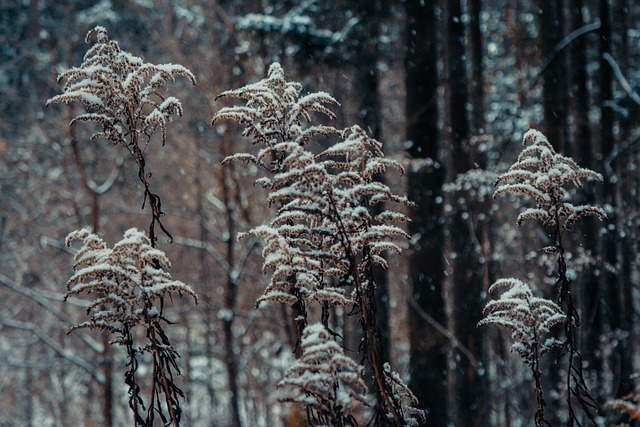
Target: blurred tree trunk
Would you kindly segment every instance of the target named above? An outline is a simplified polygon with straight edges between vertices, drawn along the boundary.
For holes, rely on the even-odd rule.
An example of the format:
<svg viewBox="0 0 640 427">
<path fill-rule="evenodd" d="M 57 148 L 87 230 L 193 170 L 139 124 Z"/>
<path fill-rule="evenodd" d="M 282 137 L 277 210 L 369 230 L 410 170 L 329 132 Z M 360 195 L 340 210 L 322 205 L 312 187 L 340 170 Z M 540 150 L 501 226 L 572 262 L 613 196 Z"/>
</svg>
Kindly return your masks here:
<svg viewBox="0 0 640 427">
<path fill-rule="evenodd" d="M 470 18 L 469 27 L 470 54 L 471 66 L 471 91 L 472 117 L 472 135 L 483 135 L 485 123 L 484 118 L 484 100 L 485 96 L 484 89 L 484 47 L 481 28 L 481 22 L 482 0 L 468 0 L 468 5 Z"/>
<path fill-rule="evenodd" d="M 622 143 L 630 137 L 629 128 L 638 112 L 638 107 L 626 97 L 618 102 L 629 111 L 628 115 L 618 113 L 619 131 L 613 137 L 613 146 L 607 148 L 618 152 L 605 163 L 611 165 L 611 181 L 615 189 L 613 194 L 606 191 L 607 202 L 614 206 L 615 218 L 609 219 L 615 228 L 608 233 L 607 240 L 612 242 L 607 243 L 607 262 L 615 260 L 614 267 L 615 274 L 606 276 L 610 287 L 609 295 L 611 307 L 611 328 L 615 344 L 612 364 L 618 368 L 613 371 L 614 378 L 618 379 L 614 397 L 622 397 L 635 391 L 633 380 L 633 352 L 631 342 L 634 321 L 631 270 L 628 249 L 626 226 L 628 205 L 625 199 L 632 189 L 628 185 L 629 179 L 627 165 L 628 153 L 620 153 Z M 629 76 L 628 57 L 628 35 L 630 10 L 626 0 L 612 0 L 613 7 L 610 9 L 611 23 L 615 23 L 615 29 L 611 35 L 610 53 L 618 65 L 623 76 Z M 609 150 L 609 156 L 613 155 Z"/>
<path fill-rule="evenodd" d="M 381 10 L 386 3 L 379 0 L 357 0 L 356 7 L 362 23 L 357 32 L 358 44 L 354 62 L 358 67 L 356 71 L 356 91 L 360 96 L 358 112 L 361 125 L 374 139 L 378 140 L 382 139 L 382 124 L 379 94 L 379 75 L 378 68 L 379 50 L 378 46 L 379 40 L 379 22 L 382 18 Z M 390 352 L 389 321 L 389 299 L 387 271 L 379 266 L 374 266 L 374 280 L 376 284 L 376 301 L 378 325 L 381 335 L 381 343 L 384 360 L 388 360 Z M 383 208 L 379 203 L 374 208 L 378 214 Z"/>
<path fill-rule="evenodd" d="M 611 162 L 611 167 L 603 171 L 604 180 L 602 187 L 601 205 L 608 205 L 612 208 L 606 210 L 609 217 L 607 226 L 603 227 L 604 234 L 601 236 L 599 253 L 602 257 L 602 261 L 599 287 L 604 293 L 605 299 L 603 313 L 603 328 L 614 328 L 617 307 L 617 284 L 618 278 L 613 269 L 617 261 L 615 236 L 616 210 L 615 190 L 616 170 L 616 162 Z M 611 66 L 606 60 L 606 56 L 612 53 L 612 28 L 610 0 L 599 0 L 599 12 L 601 23 L 600 35 L 599 94 L 599 105 L 601 114 L 600 125 L 600 156 L 603 160 L 608 159 L 615 147 L 613 130 L 615 117 L 611 102 L 613 98 L 613 75 Z M 603 335 L 594 333 L 593 340 L 601 340 Z"/>
<path fill-rule="evenodd" d="M 101 195 L 89 183 L 89 177 L 84 165 L 77 139 L 75 135 L 75 128 L 70 126 L 66 129 L 73 159 L 82 188 L 91 201 L 90 220 L 90 225 L 94 233 L 100 232 L 100 208 L 99 199 Z M 100 338 L 103 349 L 100 362 L 103 372 L 105 378 L 105 382 L 102 386 L 102 398 L 103 402 L 102 409 L 103 422 L 105 427 L 114 426 L 113 383 L 113 351 L 110 334 L 106 332 L 100 332 Z M 73 107 L 68 105 L 66 108 L 68 123 L 73 119 Z M 86 224 L 78 224 L 78 227 L 82 227 Z"/>
<path fill-rule="evenodd" d="M 599 168 L 594 164 L 591 126 L 589 118 L 590 99 L 588 85 L 586 46 L 584 38 L 580 37 L 572 42 L 569 50 L 571 91 L 570 104 L 572 145 L 573 157 L 580 166 L 592 169 Z M 604 332 L 602 318 L 603 301 L 604 296 L 599 284 L 598 276 L 586 270 L 581 276 L 582 285 L 576 289 L 581 295 L 581 306 L 582 326 L 580 330 L 582 354 L 590 369 L 600 382 L 603 373 L 601 336 Z M 588 216 L 583 219 L 582 229 L 595 231 L 586 233 L 578 240 L 583 246 L 585 251 L 591 253 L 595 257 L 598 253 L 599 233 L 594 232 L 600 229 L 601 223 L 592 217 Z M 570 9 L 570 31 L 574 31 L 585 25 L 582 10 L 584 6 L 584 0 L 571 0 Z M 584 197 L 584 204 L 595 204 L 595 193 L 598 189 L 593 186 L 587 186 L 581 193 Z M 600 400 L 605 390 L 600 387 L 593 387 L 595 400 Z"/>
<path fill-rule="evenodd" d="M 566 103 L 568 99 L 565 60 L 564 54 L 555 52 L 554 49 L 563 37 L 564 19 L 563 13 L 564 9 L 564 0 L 538 0 L 539 10 L 539 23 L 543 60 L 549 60 L 548 66 L 543 72 L 544 85 L 543 92 L 543 109 L 544 113 L 543 126 L 543 132 L 555 149 L 566 155 L 570 155 L 567 138 L 566 117 Z"/>
<path fill-rule="evenodd" d="M 238 276 L 235 253 L 236 231 L 236 220 L 235 203 L 233 199 L 232 189 L 235 185 L 229 175 L 230 168 L 226 166 L 220 168 L 221 174 L 220 179 L 222 194 L 222 199 L 225 209 L 226 239 L 226 260 L 227 264 L 226 281 L 224 295 L 224 310 L 221 316 L 222 320 L 225 346 L 225 362 L 227 370 L 228 387 L 231 394 L 230 406 L 231 412 L 229 416 L 232 427 L 240 427 L 240 400 L 238 382 L 238 357 L 236 353 L 236 342 L 233 327 L 237 306 L 238 283 L 237 282 Z M 227 131 L 224 136 L 223 149 L 223 159 L 232 152 L 230 135 Z"/>
<path fill-rule="evenodd" d="M 409 226 L 409 233 L 413 236 L 409 264 L 409 273 L 415 301 L 424 312 L 441 325 L 446 325 L 446 316 L 442 288 L 444 273 L 443 253 L 444 243 L 442 188 L 445 171 L 440 159 L 437 91 L 438 87 L 436 14 L 437 2 L 433 1 L 410 0 L 405 2 L 406 20 L 405 38 L 406 104 L 408 152 L 412 162 L 408 172 L 408 198 L 417 204 L 410 214 L 414 220 Z M 446 339 L 410 305 L 409 309 L 410 347 L 410 386 L 421 404 L 428 412 L 428 426 L 448 426 Z"/>
<path fill-rule="evenodd" d="M 448 222 L 447 236 L 452 273 L 450 277 L 452 289 L 452 326 L 454 335 L 476 360 L 484 353 L 483 349 L 482 332 L 478 330 L 477 324 L 482 317 L 482 302 L 480 296 L 483 290 L 482 269 L 473 242 L 482 239 L 474 234 L 478 231 L 473 227 L 473 212 L 468 212 L 468 206 L 456 203 L 457 195 L 452 192 L 446 203 L 453 205 L 453 216 Z M 459 175 L 468 171 L 473 164 L 470 145 L 469 94 L 467 73 L 465 31 L 462 14 L 461 0 L 447 0 L 445 70 L 447 76 L 446 97 L 448 104 L 448 121 L 450 149 L 449 154 L 448 181 L 454 181 Z M 484 373 L 469 358 L 455 349 L 452 376 L 455 401 L 451 402 L 454 425 L 464 425 L 483 426 L 488 424 L 488 395 L 484 382 Z"/>
</svg>

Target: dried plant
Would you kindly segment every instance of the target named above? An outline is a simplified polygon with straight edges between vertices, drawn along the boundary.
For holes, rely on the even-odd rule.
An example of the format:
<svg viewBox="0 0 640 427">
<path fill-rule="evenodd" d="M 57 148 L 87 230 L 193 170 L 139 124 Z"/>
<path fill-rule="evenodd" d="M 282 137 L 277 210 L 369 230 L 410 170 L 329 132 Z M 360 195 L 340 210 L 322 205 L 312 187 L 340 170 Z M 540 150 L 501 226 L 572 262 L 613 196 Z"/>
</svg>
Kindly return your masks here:
<svg viewBox="0 0 640 427">
<path fill-rule="evenodd" d="M 160 322 L 170 323 L 163 315 L 163 298 L 174 293 L 191 295 L 197 303 L 197 296 L 190 287 L 179 281 L 173 280 L 167 270 L 172 266 L 165 254 L 160 250 L 151 246 L 151 241 L 143 232 L 133 229 L 126 231 L 122 240 L 109 249 L 104 241 L 97 235 L 83 229 L 70 233 L 65 242 L 69 247 L 74 239 L 81 240 L 83 244 L 74 257 L 74 274 L 68 281 L 66 298 L 83 294 L 96 296 L 86 311 L 91 317 L 90 321 L 82 323 L 71 329 L 86 328 L 106 331 L 117 336 L 112 343 L 126 347 L 129 368 L 125 375 L 125 382 L 129 388 L 129 405 L 134 413 L 136 425 L 151 426 L 156 412 L 165 424 L 169 422 L 178 425 L 181 417 L 178 398 L 185 396 L 174 382 L 174 373 L 181 374 L 176 362 L 179 355 L 171 344 L 162 327 Z M 151 353 L 152 361 L 153 383 L 146 415 L 142 415 L 145 407 L 136 373 L 138 366 L 138 354 Z M 145 336 L 148 342 L 142 347 L 136 344 L 136 331 Z M 162 394 L 169 415 L 168 419 L 161 404 Z"/>
<path fill-rule="evenodd" d="M 535 130 L 529 130 L 523 137 L 524 148 L 517 160 L 506 173 L 499 176 L 495 183 L 498 187 L 494 193 L 494 198 L 505 193 L 533 199 L 536 207 L 527 209 L 518 216 L 517 223 L 520 226 L 524 220 L 534 219 L 540 221 L 549 231 L 552 241 L 551 245 L 544 247 L 539 251 L 557 255 L 557 270 L 556 287 L 558 291 L 557 302 L 565 317 L 563 324 L 565 336 L 558 358 L 567 355 L 566 399 L 569 416 L 567 425 L 581 424 L 575 411 L 574 398 L 588 418 L 595 423 L 592 412 L 597 406 L 590 394 L 583 377 L 581 355 L 575 343 L 575 328 L 580 326 L 579 314 L 572 299 L 562 239 L 563 235 L 579 220 L 588 215 L 593 215 L 601 219 L 606 219 L 606 214 L 601 208 L 589 205 L 575 205 L 570 203 L 571 194 L 567 188 L 568 183 L 580 188 L 584 179 L 602 181 L 602 176 L 594 171 L 580 167 L 570 158 L 558 154 L 543 134 Z M 545 402 L 539 399 L 536 425 L 547 424 L 542 411 Z M 503 316 L 514 316 L 519 312 L 506 311 Z M 491 302 L 486 306 L 490 313 L 496 302 Z M 509 327 L 508 324 L 485 320 L 484 323 L 496 323 Z M 536 377 L 536 386 L 540 398 L 539 379 Z M 547 302 L 545 306 L 550 307 L 551 302 Z M 539 342 L 529 344 L 540 346 Z M 507 283 L 512 283 L 513 279 L 508 279 Z"/>
<path fill-rule="evenodd" d="M 363 380 L 363 369 L 349 357 L 345 356 L 343 350 L 337 342 L 331 339 L 331 334 L 320 322 L 308 326 L 304 329 L 301 341 L 301 356 L 286 372 L 278 387 L 288 389 L 287 397 L 282 400 L 303 404 L 307 411 L 307 420 L 310 425 L 352 426 L 357 424 L 352 412 L 357 402 L 368 405 L 364 397 L 367 393 L 367 388 Z"/>
<path fill-rule="evenodd" d="M 618 411 L 622 415 L 626 417 L 631 421 L 640 422 L 640 395 L 636 393 L 632 393 L 619 399 L 613 399 L 606 402 L 602 407 Z M 615 424 L 618 426 L 628 426 L 631 424 Z"/>
<path fill-rule="evenodd" d="M 566 316 L 558 305 L 544 298 L 534 297 L 529 285 L 517 279 L 512 278 L 508 279 L 500 279 L 489 288 L 490 294 L 500 289 L 506 289 L 497 300 L 489 301 L 483 311 L 486 316 L 478 325 L 493 324 L 511 330 L 513 339 L 512 350 L 517 351 L 531 370 L 535 383 L 537 406 L 537 412 L 535 418 L 536 426 L 550 425 L 545 419 L 544 412 L 545 403 L 541 381 L 542 375 L 540 368 L 540 357 L 550 349 L 556 346 L 560 346 L 563 344 L 553 337 L 544 338 L 550 333 L 552 327 L 565 321 Z"/>
<path fill-rule="evenodd" d="M 417 426 L 426 420 L 424 411 L 417 408 L 419 401 L 408 386 L 404 383 L 397 372 L 392 371 L 388 362 L 383 365 L 385 382 L 387 386 L 403 411 L 403 426 Z M 390 412 L 386 412 L 387 419 L 392 419 L 394 415 Z"/>
<path fill-rule="evenodd" d="M 395 195 L 385 184 L 374 180 L 374 174 L 382 173 L 389 167 L 402 169 L 398 163 L 384 158 L 380 144 L 355 125 L 342 131 L 330 126 L 311 124 L 310 112 L 319 112 L 331 118 L 336 117 L 325 105 L 338 103 L 329 95 L 321 92 L 300 96 L 300 83 L 286 82 L 282 68 L 276 63 L 270 67 L 267 78 L 239 89 L 225 92 L 219 96 L 245 99 L 245 105 L 222 108 L 213 118 L 214 124 L 224 119 L 235 121 L 244 126 L 243 134 L 261 146 L 257 154 L 239 153 L 228 157 L 225 162 L 236 160 L 253 162 L 272 173 L 256 181 L 269 190 L 268 203 L 277 207 L 276 217 L 268 224 L 259 226 L 239 236 L 255 235 L 263 239 L 264 272 L 273 270 L 269 285 L 257 303 L 272 301 L 287 303 L 293 306 L 299 344 L 307 322 L 307 305 L 317 302 L 321 307 L 323 325 L 328 328 L 329 310 L 332 305 L 354 305 L 353 312 L 360 315 L 364 336 L 361 348 L 374 383 L 377 402 L 375 414 L 375 422 L 405 424 L 407 409 L 402 406 L 406 399 L 397 398 L 385 376 L 379 329 L 376 323 L 375 285 L 372 273 L 373 264 L 387 265 L 381 253 L 385 251 L 399 252 L 400 248 L 392 241 L 397 237 L 409 238 L 402 229 L 388 223 L 407 221 L 405 215 L 387 210 L 375 216 L 370 206 L 382 202 L 410 203 L 405 198 Z M 336 140 L 329 148 L 317 154 L 310 151 L 309 143 L 319 137 Z"/>
<path fill-rule="evenodd" d="M 165 97 L 161 90 L 167 83 L 175 81 L 176 76 L 183 76 L 195 85 L 195 76 L 183 66 L 174 64 L 163 64 L 157 65 L 145 62 L 140 58 L 120 49 L 118 43 L 109 39 L 106 28 L 97 26 L 87 33 L 85 40 L 88 44 L 95 36 L 95 43 L 85 54 L 83 63 L 64 72 L 58 76 L 58 81 L 66 80 L 61 94 L 47 100 L 47 106 L 56 103 L 81 103 L 88 112 L 75 116 L 70 125 L 79 122 L 96 122 L 101 128 L 92 135 L 90 139 L 103 138 L 115 145 L 120 145 L 127 149 L 135 161 L 139 171 L 138 176 L 144 187 L 143 207 L 147 200 L 151 207 L 152 218 L 149 229 L 149 235 L 153 243 L 156 239 L 155 230 L 156 223 L 171 238 L 161 221 L 162 212 L 160 196 L 151 192 L 149 180 L 151 175 L 145 170 L 145 160 L 144 153 L 154 133 L 160 128 L 163 146 L 166 140 L 166 124 L 171 121 L 173 115 L 181 116 L 183 112 L 182 105 L 176 97 Z"/>
<path fill-rule="evenodd" d="M 173 293 L 195 295 L 189 287 L 178 281 L 172 280 L 167 270 L 171 265 L 164 253 L 156 248 L 155 224 L 171 239 L 171 235 L 161 222 L 163 214 L 160 196 L 151 191 L 144 153 L 154 134 L 160 128 L 163 146 L 166 140 L 166 126 L 174 115 L 182 116 L 182 104 L 174 97 L 165 97 L 163 87 L 177 76 L 183 76 L 195 85 L 195 76 L 182 65 L 168 64 L 154 65 L 121 50 L 117 42 L 110 40 L 105 28 L 97 26 L 88 32 L 85 41 L 94 44 L 85 54 L 83 63 L 64 72 L 58 77 L 58 81 L 66 80 L 61 94 L 48 100 L 47 106 L 56 103 L 81 103 L 87 111 L 73 118 L 69 125 L 81 122 L 96 122 L 100 129 L 92 135 L 91 139 L 101 138 L 126 148 L 135 162 L 140 180 L 144 187 L 143 208 L 149 203 L 151 217 L 148 235 L 134 229 L 127 231 L 121 241 L 109 250 L 101 238 L 86 230 L 75 231 L 66 238 L 68 246 L 75 238 L 83 241 L 83 246 L 76 255 L 74 267 L 76 271 L 67 284 L 67 297 L 79 294 L 93 294 L 97 298 L 88 308 L 91 320 L 75 327 L 101 330 L 118 335 L 111 343 L 126 346 L 128 361 L 125 382 L 129 388 L 129 403 L 137 426 L 151 426 L 157 413 L 166 425 L 171 424 L 178 426 L 181 418 L 180 398 L 185 396 L 174 381 L 174 374 L 181 374 L 176 362 L 179 356 L 162 327 L 161 322 L 170 323 L 163 315 L 164 297 Z M 138 355 L 150 353 L 152 361 L 152 377 L 149 401 L 145 407 L 136 373 L 138 366 Z M 136 342 L 136 329 L 148 342 L 141 347 Z"/>
<path fill-rule="evenodd" d="M 517 224 L 521 225 L 524 220 L 531 219 L 539 220 L 547 227 L 551 229 L 558 229 L 558 238 L 574 224 L 586 215 L 594 215 L 601 219 L 606 219 L 606 215 L 601 208 L 589 205 L 581 205 L 575 206 L 567 200 L 572 199 L 566 185 L 570 183 L 579 188 L 583 187 L 581 180 L 588 179 L 602 181 L 602 175 L 591 170 L 579 167 L 574 160 L 557 153 L 544 135 L 538 131 L 532 129 L 525 133 L 523 140 L 524 148 L 517 160 L 506 173 L 499 176 L 495 183 L 497 187 L 493 197 L 504 194 L 515 194 L 533 199 L 537 207 L 527 209 L 518 216 Z M 559 243 L 554 240 L 554 246 Z"/>
</svg>

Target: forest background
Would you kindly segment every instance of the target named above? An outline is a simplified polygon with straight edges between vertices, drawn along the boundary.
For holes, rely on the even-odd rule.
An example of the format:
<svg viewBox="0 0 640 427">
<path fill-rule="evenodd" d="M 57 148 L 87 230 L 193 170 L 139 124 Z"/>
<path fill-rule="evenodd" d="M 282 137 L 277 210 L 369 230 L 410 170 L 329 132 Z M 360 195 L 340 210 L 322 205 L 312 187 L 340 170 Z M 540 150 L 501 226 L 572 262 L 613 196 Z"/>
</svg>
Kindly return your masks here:
<svg viewBox="0 0 640 427">
<path fill-rule="evenodd" d="M 412 236 L 401 256 L 390 256 L 390 274 L 378 272 L 380 310 L 378 323 L 383 332 L 387 358 L 408 383 L 429 416 L 428 425 L 529 426 L 536 409 L 527 368 L 509 350 L 511 337 L 496 328 L 478 326 L 491 284 L 500 277 L 517 277 L 536 285 L 538 293 L 554 300 L 553 260 L 536 251 L 548 243 L 544 229 L 532 223 L 516 228 L 517 202 L 491 198 L 496 177 L 511 165 L 521 149 L 522 136 L 530 127 L 541 130 L 559 152 L 604 175 L 604 183 L 589 186 L 575 196 L 605 208 L 609 221 L 588 220 L 578 225 L 567 243 L 569 272 L 582 321 L 579 338 L 586 382 L 598 404 L 634 393 L 638 343 L 637 316 L 640 278 L 638 181 L 640 80 L 640 8 L 632 0 L 587 0 L 291 1 L 105 0 L 99 1 L 0 1 L 0 425 L 128 425 L 130 417 L 121 380 L 124 354 L 107 344 L 108 337 L 88 331 L 65 333 L 85 315 L 87 303 L 77 298 L 62 302 L 73 259 L 63 237 L 76 228 L 91 227 L 112 244 L 130 227 L 146 228 L 136 174 L 125 167 L 124 155 L 103 141 L 89 141 L 91 126 L 68 126 L 76 107 L 55 106 L 45 111 L 45 101 L 60 92 L 57 74 L 81 63 L 87 30 L 101 24 L 124 49 L 153 63 L 178 63 L 190 69 L 198 79 L 196 87 L 178 82 L 172 90 L 184 105 L 185 116 L 171 124 L 165 146 L 148 151 L 154 189 L 163 195 L 164 224 L 175 239 L 170 245 L 162 236 L 158 244 L 173 262 L 172 276 L 192 286 L 201 298 L 198 305 L 183 300 L 167 307 L 172 340 L 182 356 L 185 425 L 286 425 L 294 422 L 291 407 L 278 402 L 275 386 L 294 357 L 295 336 L 286 308 L 269 305 L 256 310 L 255 304 L 268 280 L 262 273 L 259 240 L 236 241 L 234 235 L 264 221 L 268 214 L 260 188 L 251 185 L 258 171 L 248 165 L 219 166 L 225 156 L 249 147 L 236 128 L 226 123 L 211 126 L 211 118 L 222 106 L 213 99 L 225 90 L 264 78 L 270 63 L 280 61 L 289 79 L 302 82 L 305 90 L 330 92 L 338 101 L 336 127 L 358 124 L 384 144 L 385 155 L 404 164 L 406 175 L 390 174 L 388 184 L 414 202 L 408 231 Z M 337 324 L 352 358 L 358 359 L 359 331 Z M 548 399 L 553 426 L 563 422 L 562 398 L 551 393 Z M 602 409 L 596 420 L 603 425 L 624 421 L 613 411 Z"/>
</svg>

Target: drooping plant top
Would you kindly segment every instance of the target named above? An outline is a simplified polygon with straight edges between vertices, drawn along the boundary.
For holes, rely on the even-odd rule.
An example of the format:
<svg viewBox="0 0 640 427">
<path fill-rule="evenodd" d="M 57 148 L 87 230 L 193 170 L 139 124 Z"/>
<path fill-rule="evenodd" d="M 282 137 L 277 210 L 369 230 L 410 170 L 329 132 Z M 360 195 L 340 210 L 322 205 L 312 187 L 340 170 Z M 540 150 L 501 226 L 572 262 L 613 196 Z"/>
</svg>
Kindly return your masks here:
<svg viewBox="0 0 640 427">
<path fill-rule="evenodd" d="M 567 188 L 567 184 L 572 184 L 576 187 L 582 187 L 582 180 L 587 179 L 602 181 L 602 175 L 587 168 L 582 168 L 572 159 L 556 152 L 548 140 L 541 132 L 531 129 L 524 134 L 523 141 L 524 148 L 517 160 L 505 173 L 499 176 L 495 183 L 498 187 L 493 196 L 510 193 L 532 198 L 536 204 L 536 208 L 528 208 L 519 215 L 517 220 L 518 226 L 526 219 L 537 219 L 550 228 L 557 228 L 562 232 L 585 216 L 594 215 L 601 219 L 606 219 L 606 214 L 601 208 L 589 205 L 575 205 L 570 202 L 571 195 Z"/>
<path fill-rule="evenodd" d="M 74 67 L 59 75 L 58 81 L 66 80 L 63 89 L 63 93 L 48 100 L 46 104 L 80 102 L 88 112 L 76 116 L 70 123 L 70 126 L 79 121 L 92 121 L 100 124 L 100 130 L 92 135 L 92 139 L 103 137 L 114 144 L 130 145 L 142 134 L 150 137 L 159 125 L 164 143 L 166 136 L 166 125 L 173 115 L 182 116 L 183 110 L 180 101 L 174 97 L 165 97 L 161 90 L 167 83 L 175 81 L 175 76 L 183 76 L 193 84 L 197 83 L 195 77 L 185 66 L 174 64 L 157 64 L 146 63 L 140 58 L 120 49 L 118 42 L 109 39 L 106 29 L 98 25 L 87 33 L 85 40 L 88 44 L 95 38 L 94 44 L 86 53 L 82 64 L 78 67 Z"/>
</svg>

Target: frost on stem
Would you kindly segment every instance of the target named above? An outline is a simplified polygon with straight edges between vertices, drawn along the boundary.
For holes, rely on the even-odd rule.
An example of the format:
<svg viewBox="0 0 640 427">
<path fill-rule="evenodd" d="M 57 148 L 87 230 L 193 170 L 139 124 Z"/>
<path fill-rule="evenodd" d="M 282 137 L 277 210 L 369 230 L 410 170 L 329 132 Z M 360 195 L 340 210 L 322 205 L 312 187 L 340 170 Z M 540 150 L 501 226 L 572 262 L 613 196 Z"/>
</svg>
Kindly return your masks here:
<svg viewBox="0 0 640 427">
<path fill-rule="evenodd" d="M 299 346 L 307 323 L 307 305 L 320 304 L 323 325 L 327 328 L 331 306 L 353 305 L 352 313 L 360 316 L 364 334 L 361 349 L 374 380 L 376 400 L 375 422 L 405 424 L 405 398 L 397 399 L 391 383 L 386 380 L 380 345 L 380 334 L 376 323 L 375 286 L 371 268 L 376 264 L 387 267 L 383 252 L 400 252 L 396 239 L 410 237 L 394 223 L 409 221 L 405 215 L 389 209 L 375 215 L 371 205 L 383 202 L 410 204 L 405 197 L 396 195 L 383 183 L 375 180 L 374 176 L 392 168 L 402 171 L 400 164 L 385 158 L 380 144 L 356 125 L 340 131 L 332 126 L 312 124 L 311 112 L 318 112 L 330 118 L 336 117 L 326 106 L 338 102 L 323 91 L 302 96 L 300 83 L 286 81 L 281 66 L 276 63 L 271 66 L 265 79 L 238 89 L 225 92 L 218 97 L 238 98 L 246 101 L 241 105 L 222 108 L 212 119 L 213 125 L 222 120 L 232 120 L 244 126 L 243 134 L 259 146 L 256 154 L 240 153 L 228 157 L 225 161 L 252 161 L 270 173 L 256 181 L 270 192 L 266 202 L 278 210 L 272 220 L 238 236 L 255 235 L 263 240 L 264 273 L 272 271 L 270 282 L 257 303 L 280 302 L 293 306 Z M 319 137 L 328 138 L 329 148 L 319 153 L 312 152 L 311 148 L 328 144 L 318 141 Z"/>
<path fill-rule="evenodd" d="M 81 240 L 83 244 L 74 257 L 74 274 L 67 283 L 66 298 L 79 295 L 93 295 L 96 299 L 88 306 L 87 313 L 91 315 L 90 320 L 73 327 L 69 332 L 79 328 L 102 330 L 117 335 L 112 342 L 126 348 L 129 368 L 125 375 L 125 382 L 129 388 L 129 404 L 134 414 L 136 426 L 152 425 L 156 413 L 168 424 L 179 425 L 181 411 L 178 398 L 184 398 L 183 392 L 174 382 L 174 372 L 180 374 L 176 361 L 179 356 L 161 326 L 161 322 L 171 323 L 163 316 L 164 298 L 176 293 L 190 295 L 197 303 L 197 296 L 189 286 L 172 278 L 168 271 L 170 262 L 164 253 L 151 245 L 151 241 L 143 232 L 133 229 L 126 231 L 122 239 L 111 250 L 101 238 L 85 229 L 70 232 L 65 241 L 69 247 L 74 240 Z M 151 354 L 153 385 L 145 415 L 145 405 L 136 376 L 138 358 L 141 353 Z M 138 336 L 146 336 L 147 343 L 143 347 L 135 342 Z M 164 408 L 161 402 L 164 395 Z"/>
<path fill-rule="evenodd" d="M 304 330 L 301 341 L 302 355 L 286 372 L 278 387 L 288 389 L 287 396 L 281 400 L 287 402 L 295 402 L 305 407 L 309 425 L 349 426 L 358 425 L 352 414 L 354 407 L 358 404 L 368 405 L 364 397 L 367 393 L 367 388 L 363 379 L 363 368 L 345 355 L 339 344 L 334 341 L 325 327 L 319 323 L 308 325 Z"/>
</svg>

